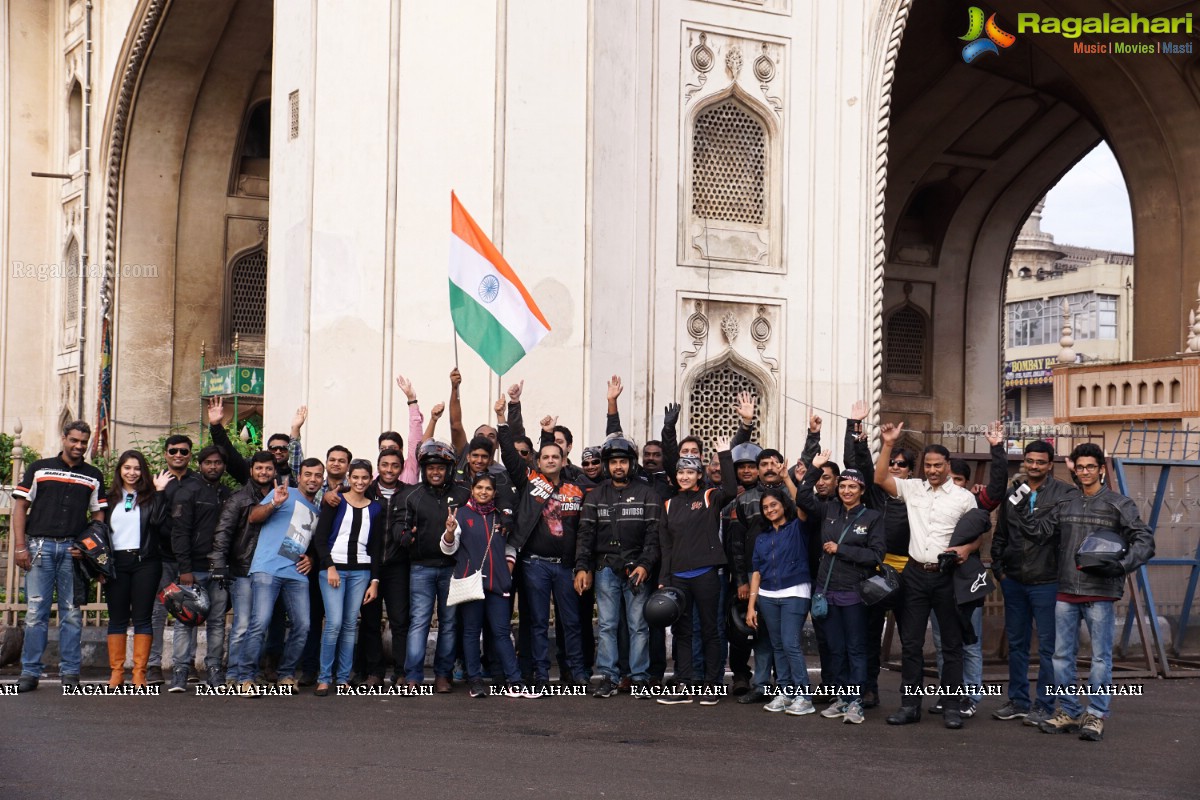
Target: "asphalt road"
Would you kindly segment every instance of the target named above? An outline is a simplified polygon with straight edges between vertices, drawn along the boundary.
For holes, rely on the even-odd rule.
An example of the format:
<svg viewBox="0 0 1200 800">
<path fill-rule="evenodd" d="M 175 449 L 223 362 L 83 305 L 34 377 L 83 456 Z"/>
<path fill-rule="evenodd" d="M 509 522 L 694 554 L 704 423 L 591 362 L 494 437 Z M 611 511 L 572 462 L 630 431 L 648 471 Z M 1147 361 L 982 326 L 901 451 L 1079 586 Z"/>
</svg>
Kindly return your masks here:
<svg viewBox="0 0 1200 800">
<path fill-rule="evenodd" d="M 1200 760 L 1197 756 L 1200 680 L 1146 681 L 1143 697 L 1116 698 L 1104 742 L 1091 743 L 989 718 L 1001 701 L 991 698 L 961 732 L 943 729 L 940 718 L 927 715 L 920 724 L 898 728 L 884 725 L 884 716 L 898 704 L 898 693 L 885 690 L 883 707 L 868 711 L 867 723 L 855 727 L 815 716 L 791 717 L 725 701 L 716 707 L 666 706 L 625 696 L 613 698 L 470 699 L 460 687 L 450 696 L 412 697 L 268 697 L 256 699 L 165 694 L 159 697 L 63 697 L 58 683 L 46 680 L 35 694 L 0 697 L 0 799 L 13 800 L 44 798 L 327 798 L 392 797 L 505 799 L 523 797 L 612 798 L 819 798 L 1022 797 L 1189 798 L 1200 796 Z"/>
</svg>

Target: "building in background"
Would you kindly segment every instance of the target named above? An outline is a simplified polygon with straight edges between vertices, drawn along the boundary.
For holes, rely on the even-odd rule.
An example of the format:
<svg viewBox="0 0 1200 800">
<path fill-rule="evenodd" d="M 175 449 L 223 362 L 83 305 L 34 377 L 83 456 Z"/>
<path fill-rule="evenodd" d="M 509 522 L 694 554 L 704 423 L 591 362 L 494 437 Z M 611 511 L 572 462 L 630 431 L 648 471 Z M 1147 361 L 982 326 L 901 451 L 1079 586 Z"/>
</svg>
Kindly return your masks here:
<svg viewBox="0 0 1200 800">
<path fill-rule="evenodd" d="M 1119 362 L 1131 359 L 1133 327 L 1133 255 L 1056 243 L 1053 234 L 1040 228 L 1044 199 L 1035 207 L 1017 237 L 1009 264 L 1005 308 L 1005 359 L 1004 366 L 1005 422 L 1030 429 L 1055 424 L 1052 369 L 1059 363 L 1064 325 L 1070 323 L 1076 363 Z M 1068 304 L 1066 318 L 1063 309 L 1064 301 Z"/>
</svg>

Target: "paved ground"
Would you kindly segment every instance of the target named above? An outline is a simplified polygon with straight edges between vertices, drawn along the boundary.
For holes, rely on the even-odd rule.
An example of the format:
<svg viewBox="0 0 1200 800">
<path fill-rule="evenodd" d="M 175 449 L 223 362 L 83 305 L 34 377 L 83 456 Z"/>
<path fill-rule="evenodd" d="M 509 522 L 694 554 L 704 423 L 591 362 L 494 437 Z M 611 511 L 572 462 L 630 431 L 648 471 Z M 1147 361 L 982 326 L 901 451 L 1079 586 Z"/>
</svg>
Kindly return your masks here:
<svg viewBox="0 0 1200 800">
<path fill-rule="evenodd" d="M 324 798 L 413 796 L 427 798 L 589 797 L 593 798 L 724 797 L 917 798 L 927 794 L 963 798 L 1016 794 L 1029 797 L 1190 798 L 1200 796 L 1200 761 L 1197 757 L 1200 680 L 1146 681 L 1144 697 L 1117 698 L 1104 743 L 1088 743 L 1071 736 L 1052 736 L 987 716 L 1000 702 L 991 698 L 962 732 L 945 730 L 936 716 L 904 728 L 887 727 L 882 720 L 899 699 L 885 690 L 885 706 L 869 712 L 866 724 L 851 726 L 813 716 L 793 718 L 726 701 L 715 707 L 666 706 L 627 697 L 471 700 L 462 689 L 449 696 L 405 698 L 297 696 L 250 699 L 166 694 L 160 697 L 63 697 L 57 682 L 45 681 L 33 695 L 0 696 L 0 799 L 15 800 L 42 798 Z"/>
</svg>

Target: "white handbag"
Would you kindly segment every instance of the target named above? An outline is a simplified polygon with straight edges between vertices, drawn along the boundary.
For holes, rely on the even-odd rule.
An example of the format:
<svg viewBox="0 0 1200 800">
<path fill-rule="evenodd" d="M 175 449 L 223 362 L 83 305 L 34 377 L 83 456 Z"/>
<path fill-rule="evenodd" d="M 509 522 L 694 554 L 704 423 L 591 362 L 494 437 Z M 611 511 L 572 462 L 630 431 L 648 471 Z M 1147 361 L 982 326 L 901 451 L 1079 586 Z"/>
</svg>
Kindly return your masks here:
<svg viewBox="0 0 1200 800">
<path fill-rule="evenodd" d="M 448 607 L 464 603 L 483 600 L 485 596 L 482 581 L 482 563 L 480 569 L 462 578 L 451 577 L 446 603 Z M 494 530 L 494 525 L 492 531 L 490 531 L 485 549 L 485 557 L 490 548 L 490 544 Z"/>
</svg>

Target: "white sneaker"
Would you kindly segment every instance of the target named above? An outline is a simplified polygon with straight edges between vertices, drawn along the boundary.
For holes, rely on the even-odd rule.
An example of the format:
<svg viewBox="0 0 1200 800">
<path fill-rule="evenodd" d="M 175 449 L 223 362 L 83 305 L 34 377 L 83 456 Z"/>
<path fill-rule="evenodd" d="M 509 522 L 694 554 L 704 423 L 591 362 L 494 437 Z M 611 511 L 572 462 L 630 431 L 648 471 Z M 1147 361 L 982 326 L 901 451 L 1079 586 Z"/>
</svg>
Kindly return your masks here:
<svg viewBox="0 0 1200 800">
<path fill-rule="evenodd" d="M 792 699 L 781 693 L 774 696 L 770 702 L 763 706 L 764 710 L 770 712 L 777 712 L 786 711 Z"/>
<path fill-rule="evenodd" d="M 842 717 L 846 715 L 848 704 L 839 700 L 821 712 L 821 716 L 825 718 L 834 719 Z"/>
<path fill-rule="evenodd" d="M 799 716 L 813 714 L 816 710 L 812 702 L 808 698 L 801 695 L 796 697 L 787 707 L 785 713 L 789 715 Z"/>
<path fill-rule="evenodd" d="M 860 724 L 864 722 L 864 713 L 860 701 L 855 700 L 847 704 L 846 710 L 843 719 L 843 723 L 856 724 Z"/>
</svg>

